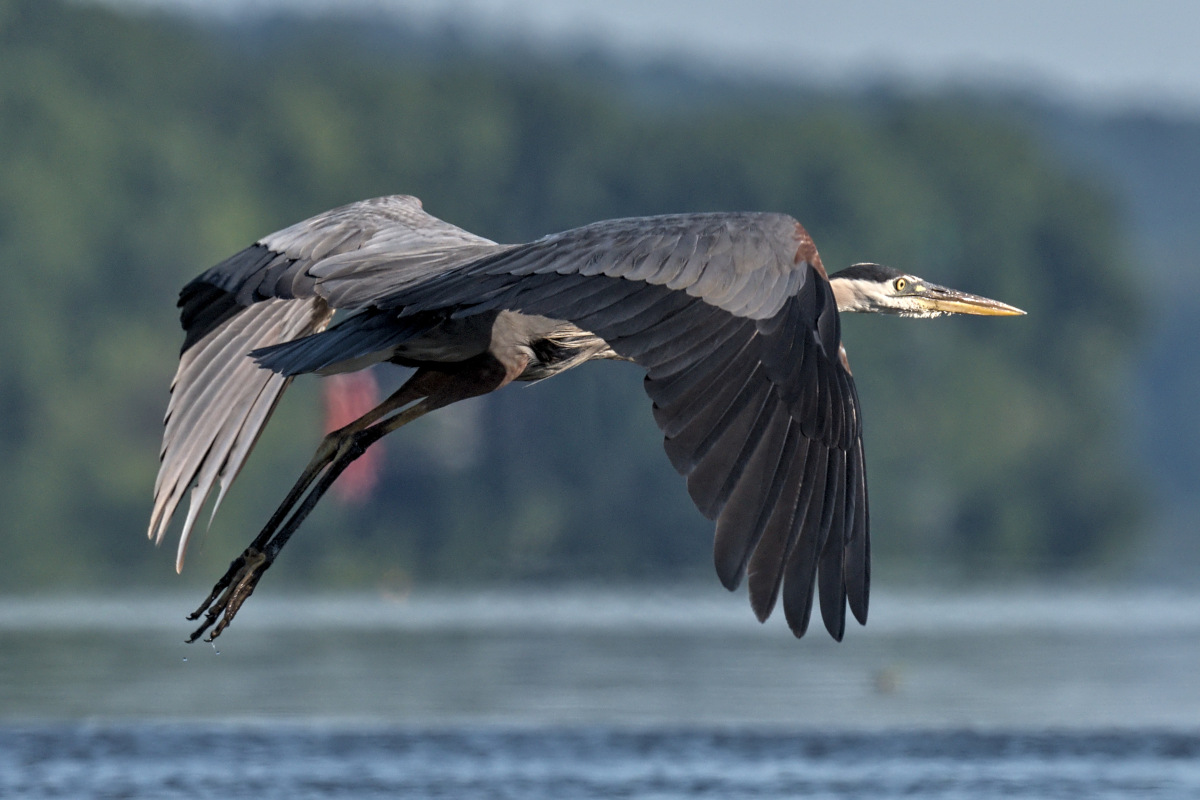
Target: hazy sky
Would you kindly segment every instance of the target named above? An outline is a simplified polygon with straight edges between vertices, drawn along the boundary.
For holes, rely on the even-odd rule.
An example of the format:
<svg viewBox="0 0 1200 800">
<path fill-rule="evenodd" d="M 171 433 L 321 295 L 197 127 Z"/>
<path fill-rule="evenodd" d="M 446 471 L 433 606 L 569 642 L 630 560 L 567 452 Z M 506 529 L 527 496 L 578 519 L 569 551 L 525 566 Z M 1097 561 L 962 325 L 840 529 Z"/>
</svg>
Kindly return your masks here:
<svg viewBox="0 0 1200 800">
<path fill-rule="evenodd" d="M 1200 113 L 1200 0 L 923 0 L 919 2 L 875 0 L 457 0 L 103 0 L 113 5 L 185 7 L 198 13 L 227 15 L 280 9 L 381 9 L 427 25 L 451 20 L 473 30 L 529 39 L 543 47 L 568 49 L 584 41 L 637 57 L 681 57 L 713 68 L 766 73 L 773 76 L 823 82 L 852 81 L 890 76 L 919 84 L 970 81 L 1040 87 L 1083 103 L 1115 106 L 1180 107 L 1190 113 Z"/>
</svg>

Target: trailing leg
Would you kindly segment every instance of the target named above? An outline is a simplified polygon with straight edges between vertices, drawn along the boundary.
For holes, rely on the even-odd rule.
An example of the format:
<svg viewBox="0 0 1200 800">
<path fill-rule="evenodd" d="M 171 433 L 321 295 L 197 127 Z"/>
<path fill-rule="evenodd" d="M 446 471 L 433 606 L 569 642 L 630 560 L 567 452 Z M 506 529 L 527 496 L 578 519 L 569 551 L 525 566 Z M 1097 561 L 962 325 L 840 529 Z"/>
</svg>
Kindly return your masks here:
<svg viewBox="0 0 1200 800">
<path fill-rule="evenodd" d="M 507 369 L 494 358 L 486 355 L 455 366 L 453 371 L 421 369 L 392 396 L 353 423 L 326 436 L 311 461 L 258 536 L 231 565 L 199 608 L 187 618 L 194 620 L 204 616 L 204 620 L 187 641 L 194 641 L 215 625 L 207 640 L 212 641 L 226 628 L 288 540 L 340 474 L 372 444 L 389 433 L 429 412 L 463 399 L 487 393 L 506 384 L 524 368 L 524 363 Z"/>
<path fill-rule="evenodd" d="M 244 602 L 253 592 L 262 576 L 270 567 L 288 540 L 344 470 L 374 443 L 388 433 L 437 407 L 428 398 L 383 422 L 350 432 L 339 438 L 339 446 L 302 501 L 280 527 L 280 523 L 304 491 L 290 493 L 288 499 L 272 517 L 269 537 L 261 534 L 232 564 L 203 605 L 187 618 L 194 620 L 204 615 L 204 621 L 187 640 L 193 642 L 216 624 L 206 641 L 212 641 L 229 625 Z"/>
</svg>

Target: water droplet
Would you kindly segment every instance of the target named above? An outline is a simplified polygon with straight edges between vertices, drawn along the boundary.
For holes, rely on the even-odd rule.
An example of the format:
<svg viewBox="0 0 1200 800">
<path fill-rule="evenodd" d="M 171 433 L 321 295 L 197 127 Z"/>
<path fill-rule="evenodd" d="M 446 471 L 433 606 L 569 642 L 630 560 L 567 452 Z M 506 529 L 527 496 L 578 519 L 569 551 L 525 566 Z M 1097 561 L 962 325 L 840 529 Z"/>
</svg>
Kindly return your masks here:
<svg viewBox="0 0 1200 800">
<path fill-rule="evenodd" d="M 182 660 L 183 662 L 187 662 L 188 660 L 188 658 L 187 657 L 183 657 Z"/>
</svg>

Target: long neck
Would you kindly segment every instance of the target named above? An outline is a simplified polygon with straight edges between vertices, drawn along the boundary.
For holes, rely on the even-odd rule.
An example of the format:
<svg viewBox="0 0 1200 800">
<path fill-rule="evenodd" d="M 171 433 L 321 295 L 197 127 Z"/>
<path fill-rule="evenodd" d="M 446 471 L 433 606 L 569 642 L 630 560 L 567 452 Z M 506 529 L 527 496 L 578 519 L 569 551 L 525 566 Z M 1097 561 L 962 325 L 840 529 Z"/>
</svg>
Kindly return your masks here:
<svg viewBox="0 0 1200 800">
<path fill-rule="evenodd" d="M 836 275 L 829 278 L 839 312 L 870 312 L 877 309 L 872 299 L 878 292 L 880 286 L 875 282 L 852 278 L 839 277 Z"/>
</svg>

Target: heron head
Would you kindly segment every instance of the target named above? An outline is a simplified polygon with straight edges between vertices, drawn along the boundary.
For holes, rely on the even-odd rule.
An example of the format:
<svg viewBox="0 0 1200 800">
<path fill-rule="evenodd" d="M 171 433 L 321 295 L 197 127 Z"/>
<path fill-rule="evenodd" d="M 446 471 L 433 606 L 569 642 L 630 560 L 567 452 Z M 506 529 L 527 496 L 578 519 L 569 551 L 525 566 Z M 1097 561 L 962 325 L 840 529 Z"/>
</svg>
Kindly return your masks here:
<svg viewBox="0 0 1200 800">
<path fill-rule="evenodd" d="M 1024 311 L 1001 302 L 936 285 L 915 276 L 873 263 L 859 263 L 829 277 L 839 312 L 889 313 L 901 316 L 926 318 L 952 314 L 994 315 L 1022 315 Z"/>
</svg>

